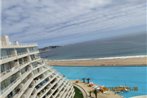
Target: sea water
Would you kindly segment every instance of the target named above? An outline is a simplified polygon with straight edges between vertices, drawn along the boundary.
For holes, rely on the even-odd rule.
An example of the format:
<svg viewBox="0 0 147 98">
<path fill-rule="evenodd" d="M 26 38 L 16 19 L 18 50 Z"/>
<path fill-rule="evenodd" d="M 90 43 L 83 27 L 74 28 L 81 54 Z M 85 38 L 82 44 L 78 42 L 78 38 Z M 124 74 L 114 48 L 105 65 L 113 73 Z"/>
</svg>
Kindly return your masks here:
<svg viewBox="0 0 147 98">
<path fill-rule="evenodd" d="M 143 66 L 145 67 L 63 67 L 55 66 L 57 67 L 53 67 L 61 73 L 65 75 L 68 79 L 75 80 L 81 80 L 83 78 L 91 78 L 91 82 L 94 82 L 95 84 L 102 85 L 108 87 L 113 87 L 123 85 L 123 86 L 136 87 L 136 86 L 138 87 L 138 91 L 131 91 L 120 94 L 125 97 L 123 98 L 128 98 L 134 96 L 143 95 L 147 95 L 147 82 L 146 78 L 147 74 L 147 67 Z"/>
<path fill-rule="evenodd" d="M 146 38 L 146 34 L 142 34 L 137 36 L 133 35 L 120 38 L 109 40 L 102 40 L 104 41 L 99 40 L 91 41 L 75 44 L 63 46 L 58 48 L 52 49 L 46 53 L 46 52 L 41 54 L 41 58 L 42 57 L 50 59 L 75 59 L 92 58 L 98 58 L 107 57 L 130 56 L 143 55 L 147 55 L 147 49 Z"/>
</svg>

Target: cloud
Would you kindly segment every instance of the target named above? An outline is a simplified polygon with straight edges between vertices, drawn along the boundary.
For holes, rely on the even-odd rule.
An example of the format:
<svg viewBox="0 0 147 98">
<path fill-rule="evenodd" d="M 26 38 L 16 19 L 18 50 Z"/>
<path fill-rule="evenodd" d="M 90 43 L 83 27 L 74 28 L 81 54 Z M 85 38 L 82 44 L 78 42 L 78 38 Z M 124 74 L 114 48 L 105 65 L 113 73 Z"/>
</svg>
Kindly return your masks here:
<svg viewBox="0 0 147 98">
<path fill-rule="evenodd" d="M 2 32 L 3 34 L 7 34 L 11 36 L 12 40 L 17 40 L 23 42 L 41 42 L 45 41 L 46 42 L 48 41 L 51 42 L 47 44 L 51 44 L 52 40 L 54 43 L 65 44 L 66 41 L 70 41 L 67 43 L 72 43 L 76 41 L 73 40 L 77 40 L 76 42 L 81 42 L 80 37 L 81 39 L 88 38 L 92 38 L 92 36 L 100 36 L 97 38 L 101 38 L 101 36 L 107 36 L 108 33 L 112 33 L 112 35 L 123 34 L 123 32 L 113 32 L 111 31 L 123 29 L 125 33 L 126 29 L 127 28 L 131 27 L 130 28 L 142 25 L 145 25 L 145 21 L 146 17 L 145 13 L 146 9 L 146 0 L 91 0 L 2 0 Z M 73 36 L 75 37 L 70 37 Z M 82 37 L 85 36 L 87 37 Z"/>
</svg>

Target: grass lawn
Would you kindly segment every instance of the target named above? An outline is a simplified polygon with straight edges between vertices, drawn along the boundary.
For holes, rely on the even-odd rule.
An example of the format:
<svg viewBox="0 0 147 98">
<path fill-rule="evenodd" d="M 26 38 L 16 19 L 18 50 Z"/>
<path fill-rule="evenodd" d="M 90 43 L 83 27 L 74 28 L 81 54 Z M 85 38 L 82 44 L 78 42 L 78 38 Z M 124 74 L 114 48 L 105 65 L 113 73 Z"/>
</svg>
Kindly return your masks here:
<svg viewBox="0 0 147 98">
<path fill-rule="evenodd" d="M 74 87 L 75 91 L 75 95 L 74 98 L 84 98 L 82 92 L 76 87 Z"/>
</svg>

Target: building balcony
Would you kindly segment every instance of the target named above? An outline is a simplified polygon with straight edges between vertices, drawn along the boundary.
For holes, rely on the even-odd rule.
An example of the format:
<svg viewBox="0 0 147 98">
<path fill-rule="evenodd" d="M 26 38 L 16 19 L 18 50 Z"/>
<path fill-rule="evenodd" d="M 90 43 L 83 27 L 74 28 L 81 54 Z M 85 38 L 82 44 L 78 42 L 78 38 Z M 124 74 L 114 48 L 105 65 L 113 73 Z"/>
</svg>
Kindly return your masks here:
<svg viewBox="0 0 147 98">
<path fill-rule="evenodd" d="M 1 77 L 0 82 L 6 79 L 17 72 L 25 67 L 30 64 L 36 61 L 39 61 L 41 59 L 39 58 L 35 59 L 34 60 L 30 62 L 28 61 L 29 62 L 24 62 L 24 63 L 18 66 L 13 67 L 10 69 L 0 74 Z M 40 67 L 42 67 L 38 65 L 38 69 Z M 43 64 L 42 65 L 43 67 Z M 34 70 L 35 70 L 35 69 L 34 68 Z"/>
<path fill-rule="evenodd" d="M 10 84 L 8 85 L 10 86 L 8 86 L 3 90 L 1 92 L 0 98 L 5 98 L 9 93 L 15 89 L 15 87 L 17 87 L 22 81 L 24 79 L 31 73 L 31 70 L 26 71 L 24 74 L 23 74 Z"/>
<path fill-rule="evenodd" d="M 14 55 L 8 55 L 6 56 L 0 56 L 0 60 L 6 59 L 9 58 L 16 56 Z"/>
<path fill-rule="evenodd" d="M 2 48 L 24 48 L 37 46 L 38 45 L 34 43 L 30 44 L 22 44 L 18 43 L 20 44 L 12 43 L 8 45 L 2 45 Z"/>
<path fill-rule="evenodd" d="M 52 85 L 48 85 L 45 91 L 46 92 L 41 92 L 41 94 L 37 97 L 39 98 L 43 98 L 48 92 L 48 95 L 51 95 L 54 91 L 54 89 L 51 89 L 56 85 L 57 85 L 59 81 L 56 82 L 55 81 Z"/>
<path fill-rule="evenodd" d="M 53 77 L 51 77 L 53 73 L 54 72 L 49 73 L 48 71 L 47 74 L 45 74 L 43 78 L 39 78 L 39 79 L 34 81 L 35 85 L 36 86 L 47 78 L 51 79 Z"/>
<path fill-rule="evenodd" d="M 44 64 L 43 64 L 35 68 L 33 68 L 32 72 L 33 70 L 34 78 L 35 78 L 49 70 L 49 68 L 44 68 Z M 39 71 L 36 70 L 39 69 Z"/>
<path fill-rule="evenodd" d="M 23 98 L 29 98 L 27 97 L 31 98 L 30 97 L 34 89 L 36 93 L 35 87 L 40 83 L 40 82 L 44 80 L 47 76 L 45 77 L 44 78 L 32 81 L 32 86 L 28 88 L 29 89 L 25 92 L 23 96 L 25 97 Z M 39 73 L 35 74 L 35 77 L 34 75 L 33 79 L 44 73 L 50 69 L 42 69 Z M 49 77 L 51 73 L 48 73 L 48 75 Z M 34 94 L 33 93 L 33 95 L 34 95 Z"/>
<path fill-rule="evenodd" d="M 30 51 L 29 53 L 30 55 L 34 54 L 38 54 L 39 52 L 39 50 L 33 50 L 35 51 Z"/>
<path fill-rule="evenodd" d="M 70 92 L 68 90 L 70 87 L 68 82 L 64 87 L 63 89 L 65 89 L 61 91 L 59 95 L 61 98 L 65 98 L 63 96 L 67 93 L 65 92 Z"/>
<path fill-rule="evenodd" d="M 24 52 L 17 53 L 17 56 L 23 55 L 29 53 L 27 52 L 28 51 Z"/>
<path fill-rule="evenodd" d="M 65 92 L 67 88 L 67 82 L 62 89 L 61 87 L 60 93 L 57 94 L 58 97 L 56 98 L 61 98 L 61 96 L 62 96 L 67 92 Z M 68 90 L 68 92 L 69 92 L 69 91 Z"/>
<path fill-rule="evenodd" d="M 61 96 L 62 98 L 66 98 L 65 97 L 69 92 L 71 92 L 70 89 L 71 88 L 70 84 L 68 85 L 67 85 L 65 90 L 63 94 Z"/>
<path fill-rule="evenodd" d="M 12 68 L 8 70 L 7 69 L 4 73 L 3 71 L 0 76 L 1 76 L 0 82 L 1 82 L 9 77 L 19 71 L 19 67 L 17 66 L 16 66 Z"/>
<path fill-rule="evenodd" d="M 57 77 L 57 75 L 56 75 L 50 79 L 47 83 L 40 88 L 35 90 L 37 91 L 34 93 L 35 94 L 30 97 L 32 98 L 36 98 L 37 94 L 42 90 L 48 85 L 52 85 L 51 82 L 52 81 L 56 78 L 54 77 Z M 56 82 L 56 81 L 55 80 L 55 82 Z"/>
<path fill-rule="evenodd" d="M 64 82 L 65 81 L 61 82 L 61 84 L 58 84 L 61 86 L 57 88 L 59 88 L 59 89 L 57 93 L 52 97 L 55 98 L 59 95 L 60 91 L 61 93 L 62 88 L 64 88 L 67 82 L 68 81 Z"/>
<path fill-rule="evenodd" d="M 29 86 L 31 83 L 33 79 L 34 78 L 30 78 L 26 80 L 29 80 L 25 83 L 20 85 L 22 86 L 20 90 L 13 98 L 20 98 L 25 91 Z"/>
<path fill-rule="evenodd" d="M 5 89 L 1 90 L 1 93 L 0 98 L 4 98 L 17 86 L 21 81 L 20 77 L 17 78 L 17 79 L 10 84 L 9 83 L 9 87 L 8 85 Z"/>
<path fill-rule="evenodd" d="M 34 69 L 32 70 L 36 70 L 37 69 L 45 66 L 45 63 L 41 63 L 43 64 L 38 64 L 32 68 Z"/>
<path fill-rule="evenodd" d="M 65 98 L 74 98 L 72 97 L 74 94 L 73 89 L 70 88 L 68 91 L 70 91 L 66 94 Z"/>
<path fill-rule="evenodd" d="M 23 54 L 19 55 L 14 56 L 14 55 L 10 57 L 0 60 L 0 64 L 2 64 L 12 61 L 16 60 L 20 58 L 22 58 L 28 55 L 28 53 Z"/>
<path fill-rule="evenodd" d="M 38 50 L 30 53 L 28 52 L 17 53 L 17 55 L 10 55 L 3 57 L 1 57 L 0 62 L 0 64 L 2 64 L 12 61 L 16 60 L 20 58 L 22 58 L 26 56 L 34 54 L 38 54 L 40 52 Z M 35 57 L 34 59 L 36 59 Z"/>
<path fill-rule="evenodd" d="M 14 56 L 9 56 L 6 58 L 1 59 L 0 61 L 0 65 L 8 62 L 13 61 L 17 59 L 16 56 L 12 55 Z"/>
</svg>

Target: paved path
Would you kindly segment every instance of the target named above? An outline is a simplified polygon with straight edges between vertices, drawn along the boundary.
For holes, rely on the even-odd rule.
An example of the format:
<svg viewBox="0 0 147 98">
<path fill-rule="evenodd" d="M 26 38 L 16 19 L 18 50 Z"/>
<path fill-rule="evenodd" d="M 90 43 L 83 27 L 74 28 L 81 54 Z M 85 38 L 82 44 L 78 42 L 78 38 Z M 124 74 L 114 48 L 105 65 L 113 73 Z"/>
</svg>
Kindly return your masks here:
<svg viewBox="0 0 147 98">
<path fill-rule="evenodd" d="M 81 90 L 84 96 L 84 98 L 90 98 L 89 95 L 89 91 L 93 91 L 95 89 L 93 87 L 89 87 L 88 84 L 84 83 L 80 81 L 77 83 L 74 82 L 76 81 L 72 81 L 75 86 Z M 104 93 L 98 93 L 97 96 L 99 98 L 123 98 L 123 97 L 119 95 L 114 93 L 115 92 L 109 91 L 108 91 Z M 90 94 L 92 95 L 92 98 L 96 98 L 95 97 L 94 93 Z"/>
</svg>

